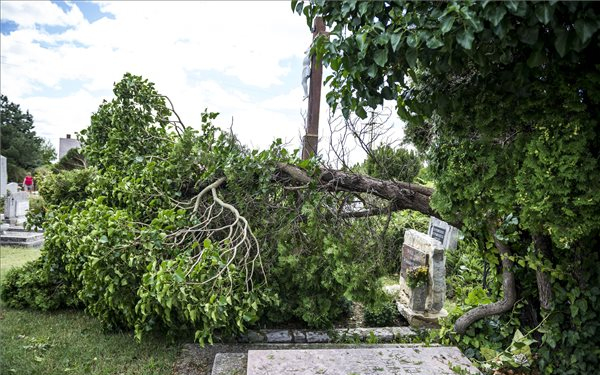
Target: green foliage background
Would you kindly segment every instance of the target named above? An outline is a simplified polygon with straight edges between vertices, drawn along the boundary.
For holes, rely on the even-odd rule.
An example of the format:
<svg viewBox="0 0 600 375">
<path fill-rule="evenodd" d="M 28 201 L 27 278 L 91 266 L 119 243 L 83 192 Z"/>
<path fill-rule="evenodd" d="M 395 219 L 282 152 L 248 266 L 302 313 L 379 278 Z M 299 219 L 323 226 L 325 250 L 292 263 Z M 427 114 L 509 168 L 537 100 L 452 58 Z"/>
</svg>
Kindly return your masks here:
<svg viewBox="0 0 600 375">
<path fill-rule="evenodd" d="M 155 91 L 153 84 L 137 76 L 127 74 L 115 86 L 115 99 L 101 104 L 87 129 L 81 132 L 83 143 L 81 151 L 88 164 L 87 168 L 54 171 L 46 174 L 39 189 L 44 201 L 29 212 L 29 224 L 45 228 L 45 243 L 40 260 L 8 275 L 2 297 L 10 306 L 49 309 L 64 305 L 81 305 L 109 329 L 135 329 L 138 339 L 150 330 L 164 330 L 175 333 L 181 330 L 194 330 L 199 343 L 212 342 L 214 335 L 237 335 L 251 325 L 296 320 L 314 327 L 327 327 L 348 310 L 347 298 L 371 304 L 384 297 L 376 277 L 385 271 L 386 260 L 376 236 L 366 239 L 364 232 L 378 233 L 383 227 L 380 219 L 360 221 L 333 216 L 344 197 L 342 193 L 324 194 L 311 185 L 303 190 L 287 190 L 285 184 L 273 182 L 278 163 L 296 163 L 311 173 L 318 173 L 318 162 L 314 160 L 300 161 L 277 141 L 266 151 L 249 150 L 240 145 L 233 135 L 221 131 L 212 123 L 218 114 L 203 112 L 201 132 L 172 123 L 165 98 Z M 211 207 L 212 197 L 199 198 L 199 193 L 223 177 L 225 182 L 214 191 L 223 202 L 230 202 L 247 220 L 259 246 L 250 248 L 248 257 L 233 247 L 238 239 L 229 237 L 226 230 L 216 230 L 211 236 L 201 230 L 209 222 L 212 228 L 225 227 L 234 217 L 218 213 L 219 206 Z M 45 300 L 55 290 L 62 291 Z"/>
<path fill-rule="evenodd" d="M 348 117 L 352 111 L 362 118 L 385 99 L 397 101 L 398 114 L 406 121 L 406 135 L 426 157 L 436 191 L 431 204 L 451 222 L 462 222 L 465 234 L 476 241 L 479 256 L 493 266 L 500 264 L 492 240 L 493 236 L 511 246 L 519 300 L 513 312 L 499 321 L 490 318 L 475 324 L 463 337 L 455 338 L 470 348 L 472 357 L 492 362 L 507 353 L 518 354 L 514 345 L 533 348 L 528 363 L 506 362 L 511 366 L 531 366 L 535 353 L 535 364 L 543 373 L 588 374 L 597 372 L 599 353 L 597 316 L 600 312 L 598 259 L 600 190 L 599 105 L 600 6 L 595 2 L 520 1 L 376 2 L 292 2 L 292 10 L 305 15 L 309 26 L 316 15 L 321 15 L 331 34 L 318 39 L 312 49 L 332 68 L 327 102 Z M 547 309 L 540 304 L 535 272 L 548 275 L 552 288 L 551 306 Z M 487 294 L 499 299 L 500 284 L 496 282 L 483 294 L 474 293 L 466 309 Z M 499 324 L 509 328 L 501 339 L 505 352 L 491 333 Z"/>
<path fill-rule="evenodd" d="M 33 117 L 28 111 L 23 112 L 18 104 L 10 102 L 5 95 L 0 95 L 0 153 L 7 158 L 7 177 L 9 182 L 13 181 L 21 183 L 27 173 L 33 173 L 33 169 L 42 165 L 50 163 L 56 156 L 56 152 L 50 143 L 37 135 L 33 128 Z"/>
</svg>

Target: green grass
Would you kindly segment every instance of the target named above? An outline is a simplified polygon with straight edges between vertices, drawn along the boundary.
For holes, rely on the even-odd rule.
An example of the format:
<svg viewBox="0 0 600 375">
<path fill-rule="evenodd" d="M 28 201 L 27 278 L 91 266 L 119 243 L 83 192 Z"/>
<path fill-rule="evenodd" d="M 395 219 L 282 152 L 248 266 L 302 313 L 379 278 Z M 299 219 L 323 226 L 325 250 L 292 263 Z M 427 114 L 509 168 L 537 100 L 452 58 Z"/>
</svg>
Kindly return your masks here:
<svg viewBox="0 0 600 375">
<path fill-rule="evenodd" d="M 0 246 L 0 281 L 3 280 L 5 275 L 8 270 L 14 267 L 20 266 L 25 263 L 32 260 L 38 258 L 40 254 L 40 250 L 38 249 L 21 248 L 15 247 Z"/>
<path fill-rule="evenodd" d="M 36 311 L 10 309 L 0 304 L 0 374 L 146 374 L 150 375 L 171 374 L 180 346 L 158 335 L 145 337 L 144 341 L 139 344 L 135 342 L 132 333 L 104 333 L 99 322 L 80 311 L 71 310 L 45 313 Z M 9 268 L 19 266 L 39 256 L 38 250 L 1 247 L 0 252 L 0 279 Z"/>
</svg>

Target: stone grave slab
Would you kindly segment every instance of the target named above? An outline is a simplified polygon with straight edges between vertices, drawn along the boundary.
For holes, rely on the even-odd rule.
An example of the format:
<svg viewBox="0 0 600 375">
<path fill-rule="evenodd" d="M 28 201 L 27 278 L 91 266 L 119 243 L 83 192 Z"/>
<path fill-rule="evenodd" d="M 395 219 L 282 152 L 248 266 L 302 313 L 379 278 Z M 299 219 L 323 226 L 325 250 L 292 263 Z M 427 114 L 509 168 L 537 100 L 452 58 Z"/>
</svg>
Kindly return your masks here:
<svg viewBox="0 0 600 375">
<path fill-rule="evenodd" d="M 248 350 L 247 375 L 313 375 L 317 374 L 336 375 L 408 375 L 412 374 L 429 375 L 456 375 L 458 368 L 463 369 L 462 373 L 481 374 L 456 347 L 399 347 L 397 348 L 366 348 L 332 349 L 271 350 Z"/>
<path fill-rule="evenodd" d="M 434 217 L 430 217 L 430 221 L 428 231 L 428 235 L 433 238 L 441 242 L 444 249 L 456 250 L 458 241 L 460 235 L 460 231 L 446 222 L 441 220 Z"/>
</svg>

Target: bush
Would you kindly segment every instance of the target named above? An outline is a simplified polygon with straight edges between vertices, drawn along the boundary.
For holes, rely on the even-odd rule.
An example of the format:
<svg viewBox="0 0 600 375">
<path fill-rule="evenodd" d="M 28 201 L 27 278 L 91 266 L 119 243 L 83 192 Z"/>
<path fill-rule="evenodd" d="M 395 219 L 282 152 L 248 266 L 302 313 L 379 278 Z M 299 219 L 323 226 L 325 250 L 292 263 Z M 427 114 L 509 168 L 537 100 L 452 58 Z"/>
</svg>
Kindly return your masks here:
<svg viewBox="0 0 600 375">
<path fill-rule="evenodd" d="M 74 290 L 57 278 L 53 277 L 52 273 L 44 269 L 44 262 L 40 259 L 26 263 L 21 267 L 11 269 L 6 273 L 5 278 L 2 284 L 1 297 L 8 307 L 19 308 L 35 308 L 43 311 L 52 310 L 66 306 L 76 306 L 78 303 Z"/>
<path fill-rule="evenodd" d="M 363 316 L 365 324 L 370 327 L 376 327 L 393 326 L 399 318 L 399 312 L 395 301 L 387 298 L 379 304 L 372 306 L 365 306 Z"/>
</svg>

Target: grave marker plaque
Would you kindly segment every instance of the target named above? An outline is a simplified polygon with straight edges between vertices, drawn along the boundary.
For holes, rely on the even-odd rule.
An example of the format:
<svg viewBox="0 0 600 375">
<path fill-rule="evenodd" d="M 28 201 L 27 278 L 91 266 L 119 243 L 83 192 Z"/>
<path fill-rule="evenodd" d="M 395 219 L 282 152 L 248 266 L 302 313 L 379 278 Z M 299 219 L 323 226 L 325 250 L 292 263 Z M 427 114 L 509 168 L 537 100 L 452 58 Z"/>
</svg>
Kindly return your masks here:
<svg viewBox="0 0 600 375">
<path fill-rule="evenodd" d="M 406 279 L 406 274 L 408 270 L 418 267 L 428 265 L 428 255 L 422 252 L 407 244 L 403 244 L 402 251 L 401 276 Z"/>
</svg>

